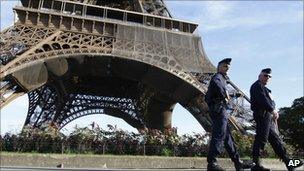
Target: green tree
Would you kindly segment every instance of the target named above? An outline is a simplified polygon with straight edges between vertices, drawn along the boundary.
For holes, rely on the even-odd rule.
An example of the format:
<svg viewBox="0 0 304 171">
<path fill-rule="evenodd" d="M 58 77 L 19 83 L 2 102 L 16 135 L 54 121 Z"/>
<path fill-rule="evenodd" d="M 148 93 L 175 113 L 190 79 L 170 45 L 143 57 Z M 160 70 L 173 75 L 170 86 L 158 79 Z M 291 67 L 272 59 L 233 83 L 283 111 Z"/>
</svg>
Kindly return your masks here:
<svg viewBox="0 0 304 171">
<path fill-rule="evenodd" d="M 293 145 L 297 150 L 299 150 L 303 151 L 304 149 L 304 97 L 300 97 L 302 98 L 295 99 L 291 107 L 285 107 L 280 109 L 279 111 L 280 115 L 279 120 L 279 126 L 280 132 L 284 135 L 284 139 L 289 143 Z"/>
</svg>

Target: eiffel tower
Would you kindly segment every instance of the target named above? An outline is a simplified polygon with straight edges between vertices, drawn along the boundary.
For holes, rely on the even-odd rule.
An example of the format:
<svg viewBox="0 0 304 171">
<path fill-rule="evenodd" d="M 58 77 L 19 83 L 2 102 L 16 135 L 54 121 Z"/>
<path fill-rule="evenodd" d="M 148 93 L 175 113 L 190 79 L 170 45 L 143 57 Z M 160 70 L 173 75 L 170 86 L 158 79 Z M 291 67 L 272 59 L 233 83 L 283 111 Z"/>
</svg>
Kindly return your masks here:
<svg viewBox="0 0 304 171">
<path fill-rule="evenodd" d="M 18 19 L 13 26 L 8 28 L 1 32 L 0 52 L 1 103 L 1 108 L 20 96 L 28 93 L 29 101 L 28 113 L 23 126 L 34 128 L 44 128 L 51 125 L 59 130 L 72 121 L 83 116 L 95 114 L 104 114 L 120 118 L 137 129 L 149 128 L 158 129 L 166 129 L 171 128 L 172 110 L 178 102 L 193 115 L 206 131 L 211 131 L 211 125 L 204 97 L 211 76 L 215 73 L 216 69 L 209 60 L 203 48 L 201 38 L 194 33 L 199 24 L 173 18 L 163 0 L 21 0 L 21 4 L 14 7 L 13 9 Z M 239 110 L 235 117 L 247 119 L 246 113 Z M 233 120 L 234 126 L 239 129 L 245 128 L 240 121 Z M 238 89 L 236 86 L 232 86 L 232 90 Z"/>
</svg>

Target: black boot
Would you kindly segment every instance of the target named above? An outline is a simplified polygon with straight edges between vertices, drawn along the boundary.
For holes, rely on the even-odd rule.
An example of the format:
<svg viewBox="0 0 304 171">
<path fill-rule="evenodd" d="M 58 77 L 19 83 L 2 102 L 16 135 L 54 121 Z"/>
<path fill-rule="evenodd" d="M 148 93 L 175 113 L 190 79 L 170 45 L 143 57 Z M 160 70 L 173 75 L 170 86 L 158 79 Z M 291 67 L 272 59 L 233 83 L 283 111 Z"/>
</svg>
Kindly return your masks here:
<svg viewBox="0 0 304 171">
<path fill-rule="evenodd" d="M 271 171 L 271 169 L 263 167 L 261 164 L 257 164 L 251 168 L 251 171 Z"/>
<path fill-rule="evenodd" d="M 236 171 L 243 171 L 244 169 L 248 169 L 254 166 L 254 163 L 251 161 L 247 161 L 245 162 L 239 159 L 233 161 L 234 163 L 234 164 Z"/>
<path fill-rule="evenodd" d="M 251 166 L 251 171 L 271 171 L 271 170 L 262 166 L 260 161 L 259 158 L 260 157 L 253 157 L 253 161 L 255 164 L 252 168 Z"/>
<path fill-rule="evenodd" d="M 226 171 L 216 163 L 209 163 L 207 167 L 207 171 Z"/>
</svg>

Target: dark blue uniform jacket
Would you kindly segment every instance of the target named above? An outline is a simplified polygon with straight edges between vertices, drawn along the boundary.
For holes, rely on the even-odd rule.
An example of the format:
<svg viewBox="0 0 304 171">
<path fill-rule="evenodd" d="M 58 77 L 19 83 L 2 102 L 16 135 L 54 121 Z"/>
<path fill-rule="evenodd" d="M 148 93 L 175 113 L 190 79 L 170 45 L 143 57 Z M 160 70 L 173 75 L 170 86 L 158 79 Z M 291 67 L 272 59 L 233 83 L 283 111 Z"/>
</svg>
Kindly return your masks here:
<svg viewBox="0 0 304 171">
<path fill-rule="evenodd" d="M 216 73 L 212 78 L 209 84 L 208 90 L 206 94 L 205 99 L 208 105 L 209 105 L 216 102 L 217 101 L 224 101 L 227 96 L 226 89 L 227 85 L 227 81 L 228 77 L 220 73 Z"/>
<path fill-rule="evenodd" d="M 250 91 L 251 109 L 252 111 L 256 112 L 261 111 L 265 111 L 272 112 L 275 108 L 275 104 L 271 97 L 270 96 L 271 91 L 258 80 L 251 86 Z"/>
</svg>

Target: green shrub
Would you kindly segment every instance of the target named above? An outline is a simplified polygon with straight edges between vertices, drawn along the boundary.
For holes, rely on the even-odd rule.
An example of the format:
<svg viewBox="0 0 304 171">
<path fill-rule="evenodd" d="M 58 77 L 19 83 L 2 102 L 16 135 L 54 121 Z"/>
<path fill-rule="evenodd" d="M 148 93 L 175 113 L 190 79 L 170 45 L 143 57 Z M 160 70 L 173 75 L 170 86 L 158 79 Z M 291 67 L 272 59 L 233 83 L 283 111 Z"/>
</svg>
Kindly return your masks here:
<svg viewBox="0 0 304 171">
<path fill-rule="evenodd" d="M 56 129 L 49 128 L 43 131 L 36 129 L 24 129 L 21 133 L 16 135 L 7 133 L 2 137 L 0 137 L 0 144 L 3 151 L 20 152 L 58 153 L 71 153 L 94 154 L 106 154 L 129 155 L 146 155 L 169 156 L 196 157 L 195 156 L 203 157 L 207 155 L 208 150 L 208 146 L 210 134 L 197 134 L 191 135 L 187 134 L 181 136 L 177 135 L 175 127 L 174 129 L 162 131 L 158 130 L 142 130 L 137 134 L 121 130 L 109 125 L 107 130 L 100 129 L 99 127 L 89 128 L 75 128 L 73 132 L 66 136 L 55 130 Z M 242 135 L 235 131 L 232 132 L 239 152 L 242 158 L 251 156 L 252 145 L 254 137 Z M 263 153 L 263 157 L 276 157 L 270 145 L 267 144 Z M 295 151 L 291 145 L 286 145 L 287 150 L 292 154 Z M 220 157 L 228 157 L 227 153 L 223 153 Z"/>
<path fill-rule="evenodd" d="M 174 152 L 173 154 L 173 150 L 167 147 L 163 147 L 165 148 L 162 148 L 161 152 L 161 156 L 173 156 Z"/>
</svg>

